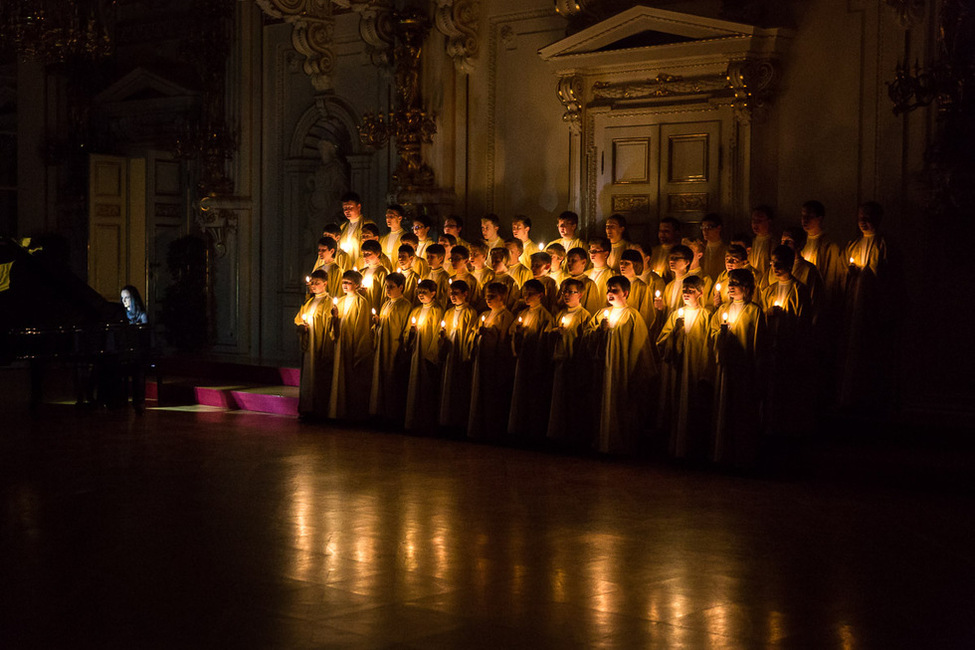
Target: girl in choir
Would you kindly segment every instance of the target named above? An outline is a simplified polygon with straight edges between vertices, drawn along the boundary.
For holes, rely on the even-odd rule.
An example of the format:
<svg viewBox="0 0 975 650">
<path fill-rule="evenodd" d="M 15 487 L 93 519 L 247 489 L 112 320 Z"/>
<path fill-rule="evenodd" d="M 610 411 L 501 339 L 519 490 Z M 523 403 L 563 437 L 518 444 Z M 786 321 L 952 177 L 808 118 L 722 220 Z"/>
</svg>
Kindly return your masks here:
<svg viewBox="0 0 975 650">
<path fill-rule="evenodd" d="M 590 422 L 589 403 L 591 368 L 590 358 L 583 344 L 583 337 L 592 315 L 581 305 L 583 286 L 581 281 L 570 278 L 563 281 L 559 301 L 566 306 L 555 315 L 553 362 L 552 399 L 549 413 L 548 438 L 563 442 L 574 447 L 592 444 L 589 427 L 579 424 Z"/>
<path fill-rule="evenodd" d="M 334 345 L 329 333 L 331 329 L 331 298 L 326 289 L 327 273 L 320 269 L 313 272 L 308 283 L 310 295 L 293 320 L 298 327 L 299 342 L 302 355 L 302 362 L 300 379 L 298 412 L 301 419 L 324 418 L 328 415 L 329 398 L 333 368 Z"/>
<path fill-rule="evenodd" d="M 602 453 L 616 454 L 631 452 L 637 449 L 650 411 L 648 407 L 651 379 L 655 373 L 651 344 L 645 322 L 638 312 L 627 304 L 630 283 L 625 277 L 617 276 L 609 279 L 607 285 L 607 299 L 609 306 L 596 314 L 592 336 L 598 367 L 593 384 L 597 390 L 598 416 L 595 440 L 595 448 Z"/>
<path fill-rule="evenodd" d="M 752 467 L 757 459 L 760 436 L 761 403 L 763 394 L 760 367 L 763 359 L 765 340 L 765 318 L 760 308 L 753 300 L 755 278 L 749 270 L 735 269 L 729 273 L 729 302 L 721 304 L 711 317 L 709 343 L 716 368 L 715 377 L 714 430 L 712 450 L 712 460 L 717 463 L 741 468 Z"/>
<path fill-rule="evenodd" d="M 480 315 L 478 332 L 475 341 L 474 362 L 472 374 L 471 406 L 467 429 L 469 438 L 485 440 L 501 440 L 507 430 L 508 414 L 511 402 L 513 359 L 511 353 L 510 330 L 514 317 L 506 307 L 508 284 L 501 282 L 492 282 L 486 288 L 484 295 L 489 309 Z M 502 255 L 506 257 L 507 251 L 500 249 Z"/>
<path fill-rule="evenodd" d="M 551 395 L 552 355 L 547 334 L 553 325 L 552 315 L 542 304 L 545 288 L 541 281 L 534 279 L 527 281 L 522 288 L 522 294 L 526 307 L 517 314 L 512 330 L 513 351 L 516 358 L 513 383 L 513 393 L 507 432 L 521 440 L 531 437 L 537 440 L 544 438 L 547 428 L 548 409 L 540 406 L 550 404 Z M 543 252 L 535 255 L 548 255 Z"/>
<path fill-rule="evenodd" d="M 341 285 L 344 295 L 340 298 L 333 298 L 331 331 L 335 346 L 332 381 L 329 406 L 329 416 L 334 419 L 345 420 L 361 419 L 368 414 L 373 364 L 373 351 L 371 309 L 365 297 L 360 294 L 362 277 L 357 271 L 345 271 Z"/>
<path fill-rule="evenodd" d="M 404 349 L 412 305 L 403 295 L 405 279 L 401 273 L 391 273 L 385 277 L 384 286 L 387 300 L 373 319 L 373 335 L 375 348 L 369 411 L 371 415 L 388 424 L 402 422 L 405 410 L 405 399 L 409 376 L 409 365 Z"/>
<path fill-rule="evenodd" d="M 702 459 L 706 456 L 711 409 L 713 369 L 708 343 L 710 311 L 703 302 L 703 279 L 697 276 L 690 276 L 683 279 L 682 294 L 683 306 L 670 313 L 656 341 L 662 363 L 661 374 L 661 396 L 658 421 L 662 433 L 669 438 L 669 452 L 676 458 Z"/>
<path fill-rule="evenodd" d="M 440 425 L 450 432 L 460 432 L 467 424 L 470 408 L 473 350 L 478 320 L 476 311 L 469 303 L 471 283 L 477 285 L 472 276 L 468 276 L 470 280 L 456 279 L 450 284 L 449 296 L 452 306 L 444 314 L 440 337 L 441 355 L 443 359 L 443 375 L 439 419 Z M 458 251 L 466 248 L 458 245 L 451 252 L 452 257 L 459 254 Z"/>
<path fill-rule="evenodd" d="M 441 373 L 439 350 L 440 334 L 443 318 L 443 310 L 437 301 L 437 284 L 433 280 L 425 279 L 418 284 L 416 295 L 419 305 L 413 309 L 410 315 L 408 342 L 411 356 L 409 384 L 406 401 L 405 428 L 412 431 L 432 432 L 438 422 Z"/>
</svg>

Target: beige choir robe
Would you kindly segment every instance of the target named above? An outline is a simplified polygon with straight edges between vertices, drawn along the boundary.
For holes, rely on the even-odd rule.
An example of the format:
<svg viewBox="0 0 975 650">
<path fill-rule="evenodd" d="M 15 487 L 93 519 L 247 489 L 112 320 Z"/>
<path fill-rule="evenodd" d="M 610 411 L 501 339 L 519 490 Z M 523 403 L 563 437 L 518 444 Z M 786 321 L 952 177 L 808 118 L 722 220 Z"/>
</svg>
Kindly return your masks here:
<svg viewBox="0 0 975 650">
<path fill-rule="evenodd" d="M 637 310 L 643 318 L 648 328 L 649 332 L 654 332 L 654 326 L 656 321 L 657 313 L 654 307 L 654 296 L 645 283 L 638 277 L 634 277 L 630 282 L 630 289 L 627 304 Z"/>
<path fill-rule="evenodd" d="M 710 440 L 709 431 L 714 367 L 709 347 L 710 311 L 706 306 L 695 309 L 683 306 L 683 325 L 677 328 L 678 310 L 671 312 L 661 330 L 656 342 L 661 360 L 661 387 L 658 417 L 658 426 L 662 435 L 669 438 L 669 452 L 673 457 L 702 459 L 706 457 Z"/>
<path fill-rule="evenodd" d="M 554 322 L 551 313 L 542 306 L 527 307 L 517 314 L 512 330 L 512 343 L 515 361 L 512 399 L 508 423 L 508 433 L 520 439 L 543 439 L 546 433 L 551 395 L 552 367 L 552 352 L 547 334 Z"/>
<path fill-rule="evenodd" d="M 540 251 L 538 245 L 533 241 L 529 239 L 523 243 L 523 251 L 518 260 L 520 264 L 530 270 L 531 266 L 531 255 Z"/>
<path fill-rule="evenodd" d="M 492 281 L 505 284 L 508 290 L 506 302 L 506 306 L 509 311 L 514 310 L 521 301 L 521 297 L 520 286 L 515 279 L 506 272 L 498 274 L 496 273 Z"/>
<path fill-rule="evenodd" d="M 810 344 L 812 331 L 812 311 L 808 288 L 793 277 L 785 281 L 777 281 L 764 290 L 762 300 L 766 314 L 768 341 L 768 386 L 765 408 L 765 430 L 773 436 L 796 436 L 811 433 L 814 422 L 811 396 L 814 394 L 813 377 L 809 369 L 816 361 Z"/>
<path fill-rule="evenodd" d="M 358 259 L 360 255 L 360 249 L 362 238 L 362 225 L 366 222 L 365 218 L 360 216 L 355 222 L 351 221 L 346 221 L 342 226 L 342 231 L 338 242 L 339 248 L 347 254 L 350 262 Z"/>
<path fill-rule="evenodd" d="M 327 417 L 333 367 L 334 345 L 329 333 L 331 329 L 331 296 L 327 292 L 311 296 L 300 309 L 294 320 L 295 324 L 299 326 L 299 343 L 302 355 L 302 361 L 299 391 L 298 415 Z"/>
<path fill-rule="evenodd" d="M 482 286 L 475 276 L 466 270 L 453 275 L 450 283 L 458 281 L 464 281 L 468 287 L 468 293 L 467 302 L 475 311 L 479 311 L 478 307 L 483 301 L 483 291 Z M 448 294 L 446 302 L 447 308 L 451 305 Z"/>
<path fill-rule="evenodd" d="M 533 278 L 533 275 L 530 269 L 521 263 L 517 263 L 510 266 L 507 272 L 515 281 L 519 289 L 523 286 L 526 281 Z"/>
<path fill-rule="evenodd" d="M 617 274 L 608 266 L 600 268 L 592 267 L 586 271 L 586 275 L 593 281 L 601 307 L 607 305 L 606 297 L 608 280 Z"/>
<path fill-rule="evenodd" d="M 398 253 L 402 235 L 406 234 L 406 230 L 402 229 L 395 231 L 391 231 L 380 237 L 380 244 L 384 255 L 391 260 L 398 258 Z"/>
<path fill-rule="evenodd" d="M 436 427 L 438 421 L 441 383 L 442 379 L 439 354 L 441 322 L 443 318 L 443 309 L 436 302 L 415 307 L 410 314 L 409 331 L 409 340 L 411 359 L 404 425 L 407 430 L 429 431 Z"/>
<path fill-rule="evenodd" d="M 712 460 L 717 463 L 739 467 L 751 467 L 757 459 L 761 433 L 761 404 L 764 391 L 761 372 L 766 335 L 764 315 L 757 303 L 730 302 L 722 304 L 712 315 L 710 322 L 709 343 L 715 365 Z M 729 315 L 727 325 L 723 326 L 725 313 Z"/>
<path fill-rule="evenodd" d="M 479 324 L 477 312 L 467 303 L 457 306 L 453 306 L 445 312 L 443 318 L 446 326 L 440 343 L 443 371 L 439 417 L 439 424 L 444 427 L 457 429 L 466 427 L 470 409 L 472 371 L 474 342 Z"/>
<path fill-rule="evenodd" d="M 839 246 L 827 234 L 823 233 L 816 237 L 809 237 L 801 253 L 803 258 L 817 268 L 823 281 L 827 302 L 834 302 L 840 300 L 846 275 L 847 261 L 842 258 Z"/>
<path fill-rule="evenodd" d="M 764 278 L 770 269 L 771 253 L 774 247 L 773 243 L 778 246 L 779 238 L 767 235 L 764 236 L 756 235 L 749 250 L 748 257 L 748 262 L 750 266 L 757 270 L 758 274 Z"/>
<path fill-rule="evenodd" d="M 707 305 L 711 305 L 712 287 L 712 282 L 709 276 L 704 275 L 701 268 L 690 270 L 682 276 L 673 280 L 666 285 L 662 296 L 664 300 L 665 306 L 663 317 L 665 318 L 670 312 L 679 308 L 684 305 L 682 296 L 683 286 L 683 280 L 687 277 L 694 275 L 702 278 L 703 285 L 701 303 Z"/>
<path fill-rule="evenodd" d="M 840 371 L 838 396 L 840 405 L 845 407 L 862 406 L 877 407 L 883 393 L 882 387 L 890 370 L 885 357 L 889 355 L 890 337 L 896 317 L 888 308 L 900 299 L 886 294 L 887 246 L 882 234 L 864 235 L 848 244 L 845 251 L 848 267 L 844 304 Z"/>
<path fill-rule="evenodd" d="M 428 238 L 419 241 L 416 250 L 416 254 L 417 258 L 422 258 L 425 260 L 427 248 L 431 245 L 436 243 L 434 240 L 428 237 Z"/>
<path fill-rule="evenodd" d="M 378 322 L 374 327 L 374 360 L 369 410 L 370 414 L 388 422 L 401 422 L 405 411 L 405 401 L 409 375 L 409 365 L 404 346 L 409 328 L 409 317 L 413 306 L 405 297 L 401 296 L 393 300 L 387 300 L 378 313 Z"/>
<path fill-rule="evenodd" d="M 729 272 L 727 269 L 721 273 L 713 284 L 710 301 L 713 301 L 715 292 L 720 294 L 720 303 L 729 302 L 728 288 Z M 768 284 L 766 275 L 760 277 L 758 271 L 750 266 L 744 268 L 751 271 L 754 279 L 754 295 L 758 298 L 754 301 L 762 307 L 761 298 L 762 292 Z"/>
<path fill-rule="evenodd" d="M 555 340 L 553 354 L 552 397 L 549 412 L 547 435 L 550 439 L 563 441 L 572 445 L 590 445 L 592 441 L 588 423 L 592 421 L 591 400 L 587 399 L 592 369 L 589 356 L 583 343 L 583 334 L 590 325 L 591 314 L 581 306 L 571 309 L 566 308 L 558 312 L 554 318 L 554 329 L 551 335 Z"/>
<path fill-rule="evenodd" d="M 638 446 L 650 412 L 651 381 L 656 373 L 648 331 L 642 316 L 633 308 L 628 306 L 623 308 L 607 308 L 596 313 L 591 322 L 590 336 L 596 361 L 595 374 L 593 384 L 599 404 L 594 447 L 601 453 L 615 454 L 633 452 Z M 605 318 L 609 325 L 604 329 L 601 323 Z"/>
<path fill-rule="evenodd" d="M 820 304 L 824 298 L 824 290 L 821 276 L 816 268 L 797 254 L 793 265 L 792 276 L 806 287 L 809 293 L 810 305 L 812 311 L 810 315 L 811 322 L 815 324 Z M 769 270 L 764 279 L 764 288 L 768 288 L 777 282 L 775 275 Z"/>
<path fill-rule="evenodd" d="M 507 308 L 492 310 L 481 313 L 478 323 L 479 329 L 475 340 L 474 359 L 472 374 L 471 403 L 467 429 L 468 438 L 484 440 L 501 440 L 506 433 L 511 402 L 514 360 L 511 353 L 510 328 L 515 318 Z"/>
<path fill-rule="evenodd" d="M 673 273 L 670 269 L 669 264 L 669 255 L 673 245 L 661 245 L 651 248 L 649 263 L 651 270 L 666 281 L 668 282 L 673 279 Z"/>
<path fill-rule="evenodd" d="M 420 278 L 412 268 L 405 270 L 401 268 L 397 271 L 405 277 L 403 292 L 403 296 L 412 304 L 417 305 L 416 295 L 416 291 Z"/>
<path fill-rule="evenodd" d="M 321 269 L 327 274 L 326 285 L 326 291 L 332 296 L 336 296 L 341 295 L 341 282 L 343 271 L 339 264 L 335 261 L 324 264 L 319 257 L 313 271 Z"/>
<path fill-rule="evenodd" d="M 725 268 L 725 256 L 729 245 L 720 240 L 719 242 L 708 242 L 705 247 L 704 254 L 701 259 L 700 264 L 704 274 L 714 282 Z"/>
<path fill-rule="evenodd" d="M 489 240 L 484 240 L 486 246 L 488 250 L 488 259 L 490 259 L 490 251 L 497 248 L 505 249 L 504 239 L 497 237 L 495 239 L 488 241 Z"/>
<path fill-rule="evenodd" d="M 605 293 L 601 296 L 598 288 L 586 272 L 576 276 L 568 276 L 583 283 L 581 298 L 581 306 L 592 315 L 607 306 Z"/>
<path fill-rule="evenodd" d="M 554 242 L 562 245 L 565 250 L 567 256 L 568 252 L 574 248 L 581 248 L 586 251 L 586 247 L 583 241 L 577 237 L 571 238 L 559 238 Z M 565 260 L 563 260 L 563 265 L 564 267 Z"/>
<path fill-rule="evenodd" d="M 386 272 L 392 272 L 394 267 L 389 257 L 384 253 L 380 251 L 379 258 L 380 265 L 388 271 Z M 367 269 L 367 264 L 364 257 L 360 256 L 356 261 L 354 268 L 361 270 Z"/>
<path fill-rule="evenodd" d="M 386 268 L 378 264 L 375 268 L 371 267 L 366 267 L 362 272 L 362 283 L 360 289 L 360 293 L 366 298 L 369 303 L 370 310 L 375 309 L 377 314 L 387 299 L 384 285 L 387 274 Z"/>
<path fill-rule="evenodd" d="M 548 275 L 544 275 L 534 278 L 541 282 L 545 289 L 542 298 L 542 306 L 551 313 L 555 309 L 558 298 L 558 283 Z"/>
<path fill-rule="evenodd" d="M 562 281 L 567 277 L 566 273 L 560 268 L 549 271 L 548 276 L 555 282 L 557 289 L 561 288 Z"/>
<path fill-rule="evenodd" d="M 334 419 L 362 419 L 368 414 L 373 364 L 373 348 L 370 307 L 367 300 L 359 293 L 345 295 L 338 300 L 338 327 L 331 330 L 335 343 L 335 351 L 329 409 L 329 416 Z"/>
<path fill-rule="evenodd" d="M 425 278 L 430 271 L 430 267 L 428 263 L 424 258 L 418 255 L 414 257 L 414 261 L 412 267 L 418 278 Z"/>
<path fill-rule="evenodd" d="M 335 261 L 338 265 L 342 273 L 353 268 L 354 268 L 354 262 L 356 258 L 352 257 L 340 247 L 337 247 L 335 255 Z"/>
<path fill-rule="evenodd" d="M 476 278 L 482 289 L 486 288 L 488 284 L 494 280 L 495 273 L 492 269 L 485 267 L 481 268 L 472 268 L 471 274 Z"/>
<path fill-rule="evenodd" d="M 437 292 L 435 297 L 435 301 L 442 309 L 446 306 L 451 304 L 449 298 L 449 292 L 450 276 L 445 268 L 439 267 L 438 269 L 430 268 L 427 274 L 423 279 L 429 279 L 436 283 L 437 287 Z"/>
<path fill-rule="evenodd" d="M 628 250 L 633 246 L 630 242 L 624 239 L 620 239 L 619 241 L 612 243 L 609 255 L 607 259 L 606 265 L 613 270 L 615 274 L 619 274 L 619 264 L 621 256 L 624 251 Z"/>
</svg>

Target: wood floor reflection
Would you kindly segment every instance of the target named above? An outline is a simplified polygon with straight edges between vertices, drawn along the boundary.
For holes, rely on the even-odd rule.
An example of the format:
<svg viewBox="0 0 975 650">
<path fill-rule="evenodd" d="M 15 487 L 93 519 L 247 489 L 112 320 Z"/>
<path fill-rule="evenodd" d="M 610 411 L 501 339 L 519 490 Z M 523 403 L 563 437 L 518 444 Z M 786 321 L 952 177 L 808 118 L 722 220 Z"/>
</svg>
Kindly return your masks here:
<svg viewBox="0 0 975 650">
<path fill-rule="evenodd" d="M 772 480 L 726 476 L 650 462 L 624 463 L 443 440 L 303 424 L 285 418 L 218 412 L 78 413 L 54 406 L 38 418 L 8 415 L 0 439 L 3 526 L 0 563 L 0 647 L 441 648 L 751 648 L 868 648 L 973 647 L 975 632 L 967 616 L 975 604 L 975 537 L 970 494 L 850 483 L 817 476 Z"/>
</svg>

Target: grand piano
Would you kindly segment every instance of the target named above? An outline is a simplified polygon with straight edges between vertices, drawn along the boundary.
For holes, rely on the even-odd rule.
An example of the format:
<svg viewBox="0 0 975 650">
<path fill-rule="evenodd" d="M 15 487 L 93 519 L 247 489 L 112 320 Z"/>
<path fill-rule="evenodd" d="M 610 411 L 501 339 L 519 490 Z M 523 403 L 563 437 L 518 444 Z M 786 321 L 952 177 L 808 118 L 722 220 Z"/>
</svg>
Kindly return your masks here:
<svg viewBox="0 0 975 650">
<path fill-rule="evenodd" d="M 44 372 L 55 364 L 73 368 L 78 402 L 111 405 L 118 402 L 122 373 L 145 368 L 151 351 L 151 331 L 149 325 L 128 325 L 122 304 L 107 300 L 67 268 L 57 238 L 19 242 L 6 237 L 0 237 L 0 366 L 25 361 L 31 368 L 31 405 L 35 407 L 41 403 Z"/>
</svg>

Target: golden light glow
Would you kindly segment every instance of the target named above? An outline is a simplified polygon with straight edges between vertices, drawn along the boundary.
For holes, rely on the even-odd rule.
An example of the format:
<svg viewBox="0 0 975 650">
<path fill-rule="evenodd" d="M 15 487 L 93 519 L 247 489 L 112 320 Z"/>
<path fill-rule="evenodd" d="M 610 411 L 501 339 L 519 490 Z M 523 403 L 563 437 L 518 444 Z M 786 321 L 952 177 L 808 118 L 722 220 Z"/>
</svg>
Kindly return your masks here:
<svg viewBox="0 0 975 650">
<path fill-rule="evenodd" d="M 722 287 L 721 283 L 716 283 L 715 286 L 715 291 L 718 293 L 720 293 Z"/>
<path fill-rule="evenodd" d="M 679 308 L 677 312 L 677 318 L 682 319 L 684 318 L 685 311 L 684 308 Z"/>
</svg>

